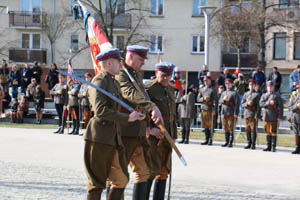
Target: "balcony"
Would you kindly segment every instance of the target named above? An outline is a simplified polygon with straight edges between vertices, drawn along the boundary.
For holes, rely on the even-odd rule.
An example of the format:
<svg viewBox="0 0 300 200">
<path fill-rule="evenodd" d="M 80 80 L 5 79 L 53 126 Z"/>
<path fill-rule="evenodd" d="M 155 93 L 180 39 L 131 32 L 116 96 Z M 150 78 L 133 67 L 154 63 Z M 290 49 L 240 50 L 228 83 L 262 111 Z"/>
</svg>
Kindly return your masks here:
<svg viewBox="0 0 300 200">
<path fill-rule="evenodd" d="M 40 63 L 47 63 L 47 50 L 45 49 L 28 49 L 14 48 L 10 48 L 9 51 L 9 60 L 10 62 L 23 63 L 34 63 L 32 62 L 37 61 Z"/>
<path fill-rule="evenodd" d="M 254 68 L 256 67 L 258 62 L 258 58 L 257 54 L 241 54 L 240 57 L 240 64 L 241 68 Z M 237 65 L 237 54 L 222 53 L 222 64 L 226 66 L 224 67 L 236 67 Z"/>
<path fill-rule="evenodd" d="M 9 14 L 9 27 L 12 28 L 17 28 L 36 29 L 43 29 L 46 23 L 45 16 L 43 13 L 26 12 L 10 11 Z"/>
<path fill-rule="evenodd" d="M 130 29 L 131 27 L 131 14 L 129 13 L 122 13 L 115 16 L 114 20 L 114 24 L 113 28 L 126 29 Z M 105 13 L 107 14 L 104 14 L 104 20 L 106 24 L 106 25 L 109 29 L 111 22 L 111 18 L 109 13 Z M 94 17 L 99 25 L 102 26 L 102 22 L 100 17 L 99 15 L 95 15 Z"/>
</svg>

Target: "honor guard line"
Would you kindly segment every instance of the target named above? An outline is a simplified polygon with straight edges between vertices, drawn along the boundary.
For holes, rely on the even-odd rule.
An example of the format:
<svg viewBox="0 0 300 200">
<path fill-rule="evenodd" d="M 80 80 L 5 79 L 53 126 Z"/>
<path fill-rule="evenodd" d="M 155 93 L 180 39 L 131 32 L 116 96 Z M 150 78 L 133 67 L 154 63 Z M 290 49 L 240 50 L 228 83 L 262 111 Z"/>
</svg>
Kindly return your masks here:
<svg viewBox="0 0 300 200">
<path fill-rule="evenodd" d="M 82 83 L 89 85 L 89 86 L 94 88 L 100 92 L 118 103 L 129 111 L 132 112 L 135 110 L 130 106 L 118 98 L 111 94 L 105 90 L 85 80 L 84 79 L 71 74 L 63 71 L 61 70 L 56 70 L 57 72 L 70 77 L 79 81 Z M 187 166 L 187 162 L 186 161 L 177 147 L 173 140 L 170 136 L 165 128 L 162 124 L 158 124 L 160 125 L 157 125 L 161 130 L 168 141 L 176 153 L 183 164 L 183 165 Z"/>
</svg>

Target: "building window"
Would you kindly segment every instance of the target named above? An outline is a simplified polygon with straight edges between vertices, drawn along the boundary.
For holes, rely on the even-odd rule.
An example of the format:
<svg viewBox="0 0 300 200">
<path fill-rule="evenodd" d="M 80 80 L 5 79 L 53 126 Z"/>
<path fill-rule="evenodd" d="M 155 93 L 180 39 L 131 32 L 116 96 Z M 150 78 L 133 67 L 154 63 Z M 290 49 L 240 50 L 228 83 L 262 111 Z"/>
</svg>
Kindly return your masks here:
<svg viewBox="0 0 300 200">
<path fill-rule="evenodd" d="M 164 13 L 164 0 L 150 0 L 151 2 L 151 15 L 154 16 L 162 16 Z"/>
<path fill-rule="evenodd" d="M 156 36 L 152 35 L 154 36 L 150 36 L 150 48 L 149 52 L 153 53 L 162 52 L 163 52 L 163 37 L 161 36 Z"/>
<path fill-rule="evenodd" d="M 246 37 L 240 49 L 240 53 L 247 54 L 249 54 L 251 51 L 251 39 L 248 37 Z M 229 44 L 231 43 L 228 43 L 227 48 L 227 52 L 234 54 L 235 54 L 239 51 L 236 50 L 238 49 L 233 47 Z"/>
<path fill-rule="evenodd" d="M 110 10 L 114 8 L 115 5 L 115 12 L 116 14 L 120 14 L 125 13 L 125 0 L 106 0 L 106 11 L 109 12 L 110 12 Z M 115 3 L 116 1 L 116 5 Z"/>
<path fill-rule="evenodd" d="M 119 49 L 123 49 L 125 44 L 125 37 L 121 35 L 114 35 L 113 40 L 113 46 Z"/>
<path fill-rule="evenodd" d="M 205 41 L 204 36 L 193 36 L 192 39 L 192 53 L 203 53 L 204 51 L 204 47 Z"/>
<path fill-rule="evenodd" d="M 193 10 L 192 15 L 195 16 L 203 15 L 203 10 L 198 8 L 200 7 L 198 6 L 205 6 L 206 4 L 206 0 L 193 0 Z"/>
<path fill-rule="evenodd" d="M 274 53 L 273 58 L 276 60 L 284 60 L 286 57 L 286 33 L 274 33 L 274 50 L 273 55 Z"/>
<path fill-rule="evenodd" d="M 78 51 L 79 49 L 79 35 L 71 35 L 71 40 L 70 49 L 73 51 Z"/>
<path fill-rule="evenodd" d="M 40 0 L 22 0 L 21 3 L 21 10 L 24 12 L 29 12 L 40 13 L 41 11 L 41 4 Z"/>
<path fill-rule="evenodd" d="M 299 0 L 279 0 L 279 7 L 282 8 L 295 7 L 299 5 Z"/>
<path fill-rule="evenodd" d="M 300 33 L 295 33 L 294 36 L 294 59 L 296 60 L 300 60 Z"/>
<path fill-rule="evenodd" d="M 22 33 L 21 40 L 21 48 L 32 49 L 40 49 L 40 34 L 30 33 Z"/>
</svg>

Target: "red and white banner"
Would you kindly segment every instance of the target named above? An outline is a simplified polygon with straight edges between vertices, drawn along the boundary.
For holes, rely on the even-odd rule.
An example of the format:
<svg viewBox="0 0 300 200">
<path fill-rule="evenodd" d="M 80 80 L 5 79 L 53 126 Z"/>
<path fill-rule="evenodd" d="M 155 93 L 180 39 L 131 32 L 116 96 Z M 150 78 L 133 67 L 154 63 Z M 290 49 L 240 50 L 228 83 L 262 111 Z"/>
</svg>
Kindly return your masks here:
<svg viewBox="0 0 300 200">
<path fill-rule="evenodd" d="M 94 67 L 95 74 L 96 76 L 101 68 L 99 61 L 97 61 L 96 56 L 102 51 L 106 49 L 112 48 L 112 45 L 107 38 L 104 33 L 96 22 L 94 18 L 95 17 L 90 16 L 88 17 L 87 28 L 88 26 L 87 30 L 88 42 L 90 47 L 91 55 Z M 78 2 L 82 9 L 84 15 L 86 14 L 88 10 L 87 9 L 79 0 Z"/>
</svg>

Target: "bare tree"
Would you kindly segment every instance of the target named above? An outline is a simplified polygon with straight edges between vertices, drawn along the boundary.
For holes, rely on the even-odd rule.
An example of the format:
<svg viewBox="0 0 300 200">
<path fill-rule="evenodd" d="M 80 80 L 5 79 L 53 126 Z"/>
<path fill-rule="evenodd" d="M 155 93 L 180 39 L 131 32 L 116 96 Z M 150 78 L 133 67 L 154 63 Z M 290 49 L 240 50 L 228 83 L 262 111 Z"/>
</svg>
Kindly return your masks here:
<svg viewBox="0 0 300 200">
<path fill-rule="evenodd" d="M 127 31 L 125 39 L 123 45 L 118 47 L 122 50 L 129 44 L 135 44 L 141 42 L 149 42 L 148 37 L 143 34 L 139 33 L 140 28 L 147 26 L 146 19 L 150 12 L 149 8 L 145 7 L 144 1 L 136 0 L 127 0 L 125 5 L 125 0 L 98 0 L 98 6 L 91 0 L 82 0 L 82 2 L 92 9 L 95 18 L 97 22 L 111 43 L 113 43 L 113 38 L 116 33 L 116 30 L 120 28 Z"/>
<path fill-rule="evenodd" d="M 256 8 L 252 6 L 244 7 L 241 0 L 238 4 L 232 5 L 228 5 L 220 9 L 215 13 L 214 17 L 214 21 L 212 25 L 212 36 L 221 36 L 223 44 L 229 44 L 233 48 L 237 49 L 237 67 L 240 67 L 240 54 L 242 49 L 249 44 L 249 39 L 254 40 L 258 38 L 259 32 L 259 26 L 264 18 L 263 13 L 259 12 Z"/>
<path fill-rule="evenodd" d="M 55 15 L 48 14 L 47 13 L 45 17 L 46 21 L 44 27 L 44 32 L 46 33 L 47 37 L 48 40 L 50 44 L 51 56 L 51 62 L 53 63 L 55 58 L 54 57 L 54 50 L 55 52 L 54 46 L 56 41 L 63 36 L 63 34 L 66 30 L 72 26 L 72 19 L 68 13 L 66 12 L 62 12 L 64 13 L 55 13 Z"/>
</svg>

